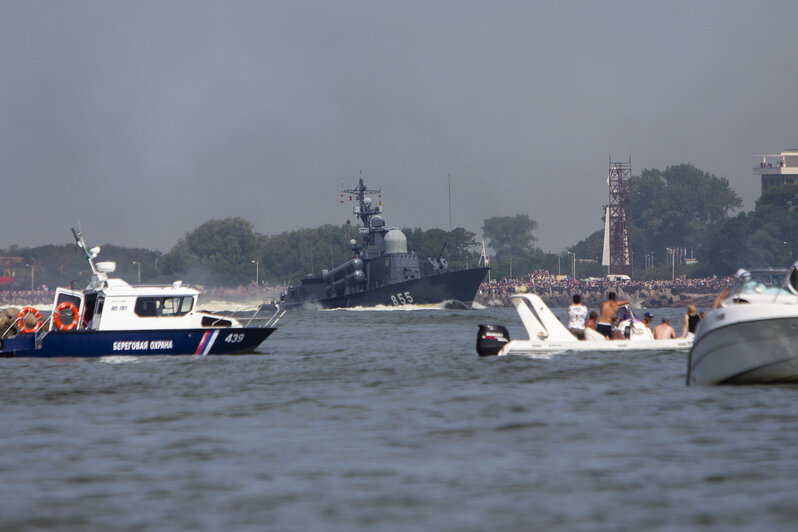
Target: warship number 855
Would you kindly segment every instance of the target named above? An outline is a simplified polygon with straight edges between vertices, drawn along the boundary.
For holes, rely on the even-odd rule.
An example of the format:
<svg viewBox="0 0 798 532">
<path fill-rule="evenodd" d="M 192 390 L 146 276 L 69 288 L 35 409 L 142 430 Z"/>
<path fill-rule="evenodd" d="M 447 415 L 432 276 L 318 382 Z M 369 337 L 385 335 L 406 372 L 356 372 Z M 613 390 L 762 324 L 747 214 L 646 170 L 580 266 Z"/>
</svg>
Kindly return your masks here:
<svg viewBox="0 0 798 532">
<path fill-rule="evenodd" d="M 354 196 L 356 202 L 353 212 L 364 226 L 359 229 L 362 237 L 360 246 L 354 239 L 349 242 L 355 257 L 331 270 L 323 270 L 320 275 L 309 274 L 301 282 L 300 286 L 290 287 L 281 298 L 283 307 L 303 306 L 321 308 L 333 308 L 413 305 L 447 303 L 470 307 L 478 289 L 490 268 L 484 267 L 450 271 L 447 261 L 440 256 L 420 263 L 415 251 L 408 252 L 406 237 L 399 228 L 386 228 L 381 206 L 373 204 L 368 194 L 378 194 L 381 190 L 369 190 L 361 176 L 356 188 L 343 191 Z"/>
</svg>

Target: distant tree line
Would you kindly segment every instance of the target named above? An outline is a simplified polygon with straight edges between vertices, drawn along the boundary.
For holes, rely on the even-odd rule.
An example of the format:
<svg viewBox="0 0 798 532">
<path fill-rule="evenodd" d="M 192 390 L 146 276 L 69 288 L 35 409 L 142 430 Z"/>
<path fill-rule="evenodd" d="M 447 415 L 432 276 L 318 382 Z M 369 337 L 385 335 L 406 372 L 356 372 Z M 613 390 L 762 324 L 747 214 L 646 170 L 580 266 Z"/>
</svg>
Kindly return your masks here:
<svg viewBox="0 0 798 532">
<path fill-rule="evenodd" d="M 339 226 L 330 225 L 284 232 L 273 236 L 257 233 L 250 222 L 240 217 L 210 220 L 190 231 L 166 253 L 142 249 L 133 249 L 103 244 L 99 260 L 117 262 L 116 274 L 130 282 L 167 283 L 180 279 L 190 283 L 213 286 L 235 286 L 253 283 L 257 277 L 259 281 L 268 283 L 297 282 L 306 274 L 332 268 L 352 258 L 353 252 L 349 245 L 350 240 L 358 238 L 358 227 L 347 224 Z M 35 287 L 69 286 L 72 282 L 77 287 L 84 287 L 90 278 L 89 264 L 73 244 L 57 246 L 44 246 L 33 248 L 12 247 L 7 250 L 0 250 L 0 257 L 16 257 L 17 262 L 8 268 L 15 280 L 14 284 L 0 285 L 0 289 L 27 290 L 31 288 L 31 272 Z M 446 231 L 439 229 L 404 228 L 409 251 L 415 251 L 421 259 L 443 255 L 454 269 L 474 266 L 479 259 L 475 234 L 462 228 Z"/>
<path fill-rule="evenodd" d="M 40 289 L 45 286 L 51 289 L 57 286 L 72 286 L 82 289 L 90 279 L 91 271 L 83 253 L 72 243 L 62 245 L 49 245 L 27 248 L 12 246 L 4 250 L 0 250 L 0 276 L 12 276 L 15 282 L 8 284 L 0 284 L 0 290 L 21 290 Z M 139 248 L 128 248 L 109 244 L 101 246 L 99 261 L 116 261 L 118 275 L 132 282 L 137 282 L 140 274 L 142 280 L 149 282 L 159 277 L 160 266 L 159 262 L 163 256 L 162 252 Z"/>
<path fill-rule="evenodd" d="M 688 164 L 680 164 L 663 170 L 647 169 L 630 179 L 631 203 L 630 231 L 636 279 L 670 279 L 672 265 L 667 255 L 667 248 L 685 249 L 699 261 L 693 265 L 681 264 L 676 267 L 676 276 L 727 276 L 740 267 L 763 266 L 786 266 L 798 251 L 798 185 L 775 188 L 762 195 L 751 212 L 734 213 L 742 202 L 723 177 L 717 177 Z M 239 217 L 209 220 L 185 234 L 168 253 L 104 245 L 100 259 L 117 261 L 117 274 L 131 282 L 169 282 L 178 278 L 196 284 L 231 286 L 248 284 L 257 279 L 272 283 L 299 281 L 304 275 L 339 265 L 353 256 L 348 241 L 359 238 L 357 225 L 326 225 L 269 235 L 257 233 L 249 221 Z M 577 277 L 604 276 L 607 268 L 600 265 L 603 239 L 604 206 L 594 219 L 597 230 L 562 253 L 549 253 L 535 247 L 537 223 L 527 214 L 486 218 L 481 229 L 490 256 L 493 277 L 517 277 L 543 268 L 552 273 L 570 274 L 574 269 Z M 85 285 L 90 273 L 84 257 L 71 245 L 50 245 L 33 248 L 12 247 L 0 251 L 1 257 L 18 257 L 6 261 L 4 266 L 16 279 L 12 285 L 0 285 L 0 289 L 30 289 L 33 274 L 34 286 Z M 415 251 L 421 259 L 443 255 L 454 269 L 477 266 L 483 244 L 476 234 L 460 227 L 448 232 L 440 229 L 403 228 L 410 251 Z"/>
</svg>

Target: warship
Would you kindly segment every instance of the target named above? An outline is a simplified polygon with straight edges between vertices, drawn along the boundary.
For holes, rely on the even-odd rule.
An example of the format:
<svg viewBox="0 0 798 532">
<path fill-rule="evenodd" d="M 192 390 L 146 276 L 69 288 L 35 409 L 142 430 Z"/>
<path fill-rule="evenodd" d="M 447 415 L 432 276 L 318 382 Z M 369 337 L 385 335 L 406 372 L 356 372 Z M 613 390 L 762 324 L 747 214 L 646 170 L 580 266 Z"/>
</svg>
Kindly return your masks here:
<svg viewBox="0 0 798 532">
<path fill-rule="evenodd" d="M 362 224 L 358 229 L 362 242 L 353 239 L 348 242 L 354 257 L 333 269 L 323 270 L 320 275 L 308 273 L 298 286 L 290 286 L 281 297 L 280 306 L 284 308 L 298 307 L 335 308 L 442 304 L 469 309 L 481 283 L 489 271 L 488 266 L 454 271 L 450 269 L 442 250 L 438 257 L 420 261 L 414 250 L 408 253 L 406 236 L 400 229 L 386 227 L 380 202 L 375 205 L 369 195 L 382 193 L 379 189 L 371 190 L 361 176 L 355 188 L 343 190 L 356 201 L 352 211 Z"/>
</svg>

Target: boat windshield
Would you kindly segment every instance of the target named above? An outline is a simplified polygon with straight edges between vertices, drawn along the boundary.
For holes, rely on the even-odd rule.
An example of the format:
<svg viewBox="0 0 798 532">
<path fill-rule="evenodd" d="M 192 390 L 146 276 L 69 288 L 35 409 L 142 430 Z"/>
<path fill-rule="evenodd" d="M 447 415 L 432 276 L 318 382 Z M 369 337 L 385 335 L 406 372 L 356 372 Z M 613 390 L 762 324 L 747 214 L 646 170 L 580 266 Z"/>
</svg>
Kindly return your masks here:
<svg viewBox="0 0 798 532">
<path fill-rule="evenodd" d="M 732 286 L 731 291 L 732 294 L 741 294 L 788 295 L 792 295 L 785 285 L 785 281 L 788 271 L 786 270 L 753 270 L 740 273 Z"/>
<path fill-rule="evenodd" d="M 180 316 L 187 314 L 192 309 L 193 300 L 193 296 L 175 296 L 171 297 L 137 297 L 134 310 L 137 315 L 143 317 Z"/>
<path fill-rule="evenodd" d="M 626 321 L 624 320 L 640 321 L 634 315 L 629 307 L 625 306 L 622 306 L 617 309 L 616 316 L 619 322 Z"/>
</svg>

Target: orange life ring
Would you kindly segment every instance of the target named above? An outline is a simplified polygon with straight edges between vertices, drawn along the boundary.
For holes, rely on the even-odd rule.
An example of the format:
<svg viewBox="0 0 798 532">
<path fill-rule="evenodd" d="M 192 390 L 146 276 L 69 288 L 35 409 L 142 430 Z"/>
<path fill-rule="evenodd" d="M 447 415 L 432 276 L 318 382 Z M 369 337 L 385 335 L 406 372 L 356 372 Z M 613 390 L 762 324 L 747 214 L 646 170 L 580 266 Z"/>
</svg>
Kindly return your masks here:
<svg viewBox="0 0 798 532">
<path fill-rule="evenodd" d="M 18 313 L 15 322 L 18 326 L 19 334 L 28 334 L 36 332 L 42 326 L 42 320 L 41 313 L 34 307 L 27 306 L 22 308 Z M 26 327 L 23 320 L 29 314 L 34 316 L 37 321 L 36 325 L 32 328 Z"/>
<path fill-rule="evenodd" d="M 53 313 L 53 325 L 62 331 L 69 331 L 77 328 L 79 322 L 78 317 L 79 312 L 77 307 L 72 303 L 68 301 L 64 301 L 58 305 Z M 60 312 L 68 309 L 72 312 L 72 321 L 67 324 L 61 323 Z"/>
</svg>

